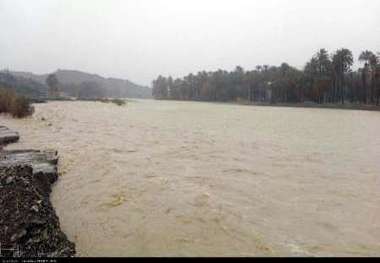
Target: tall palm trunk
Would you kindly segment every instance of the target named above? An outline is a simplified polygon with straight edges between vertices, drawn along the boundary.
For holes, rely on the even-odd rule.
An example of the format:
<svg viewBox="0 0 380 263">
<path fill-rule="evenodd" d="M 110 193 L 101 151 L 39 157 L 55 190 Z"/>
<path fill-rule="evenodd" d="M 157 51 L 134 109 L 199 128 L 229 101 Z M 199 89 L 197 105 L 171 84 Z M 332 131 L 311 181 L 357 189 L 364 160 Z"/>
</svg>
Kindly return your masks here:
<svg viewBox="0 0 380 263">
<path fill-rule="evenodd" d="M 376 80 L 375 73 L 375 69 L 372 69 L 371 76 L 371 104 L 374 104 L 375 96 Z"/>
</svg>

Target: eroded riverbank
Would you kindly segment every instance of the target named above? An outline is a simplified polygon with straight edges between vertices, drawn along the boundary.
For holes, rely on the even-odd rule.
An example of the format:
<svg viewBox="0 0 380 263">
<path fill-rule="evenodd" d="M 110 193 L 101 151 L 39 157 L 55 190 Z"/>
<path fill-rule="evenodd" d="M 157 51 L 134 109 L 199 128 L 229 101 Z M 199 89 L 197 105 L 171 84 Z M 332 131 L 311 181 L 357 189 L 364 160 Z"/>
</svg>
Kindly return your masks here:
<svg viewBox="0 0 380 263">
<path fill-rule="evenodd" d="M 379 161 L 380 155 L 380 115 L 376 112 L 261 107 L 185 102 L 143 100 L 129 103 L 126 107 L 92 102 L 56 102 L 36 105 L 36 112 L 31 119 L 17 120 L 0 117 L 2 123 L 20 132 L 21 140 L 8 148 L 53 148 L 59 150 L 61 177 L 53 192 L 52 201 L 59 217 L 63 231 L 75 242 L 79 256 L 197 256 L 328 255 L 380 255 Z"/>
<path fill-rule="evenodd" d="M 30 258 L 43 257 L 69 257 L 75 255 L 75 245 L 67 239 L 66 235 L 61 231 L 59 221 L 50 201 L 51 186 L 58 178 L 57 168 L 58 156 L 56 151 L 22 150 L 3 150 L 2 146 L 19 140 L 19 134 L 15 131 L 11 130 L 4 126 L 0 126 L 0 239 L 0 257 L 26 257 Z"/>
</svg>

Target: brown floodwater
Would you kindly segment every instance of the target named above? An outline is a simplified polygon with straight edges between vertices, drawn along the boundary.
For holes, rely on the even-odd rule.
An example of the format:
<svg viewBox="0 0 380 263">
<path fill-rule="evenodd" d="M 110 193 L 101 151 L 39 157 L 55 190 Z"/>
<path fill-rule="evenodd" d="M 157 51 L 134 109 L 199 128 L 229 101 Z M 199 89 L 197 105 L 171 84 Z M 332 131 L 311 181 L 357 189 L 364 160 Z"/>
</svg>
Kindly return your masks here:
<svg viewBox="0 0 380 263">
<path fill-rule="evenodd" d="M 190 102 L 135 100 L 122 107 L 98 102 L 55 102 L 35 105 L 36 111 L 33 117 L 19 121 L 1 115 L 0 123 L 20 132 L 21 141 L 7 148 L 19 148 L 58 149 L 60 156 L 60 179 L 53 189 L 52 200 L 64 231 L 76 245 L 79 256 L 316 256 L 380 256 L 380 112 L 293 108 L 260 107 Z"/>
</svg>

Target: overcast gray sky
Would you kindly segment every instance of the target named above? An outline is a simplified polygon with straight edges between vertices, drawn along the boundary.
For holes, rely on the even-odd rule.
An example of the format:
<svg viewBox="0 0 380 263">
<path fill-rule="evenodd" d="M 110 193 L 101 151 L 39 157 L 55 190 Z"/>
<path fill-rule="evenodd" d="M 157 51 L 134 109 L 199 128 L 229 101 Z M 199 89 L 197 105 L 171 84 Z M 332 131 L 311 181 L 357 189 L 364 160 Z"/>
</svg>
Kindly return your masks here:
<svg viewBox="0 0 380 263">
<path fill-rule="evenodd" d="M 343 47 L 353 50 L 356 60 L 360 51 L 367 49 L 380 52 L 380 0 L 206 0 L 0 0 L 0 68 L 39 73 L 46 73 L 59 69 L 76 69 L 111 77 L 127 78 L 140 84 L 149 85 L 152 79 L 160 74 L 180 77 L 188 73 L 203 70 L 214 70 L 220 68 L 230 70 L 239 65 L 251 70 L 258 64 L 279 64 L 285 61 L 302 69 L 307 60 L 320 48 L 324 47 L 331 51 Z"/>
</svg>

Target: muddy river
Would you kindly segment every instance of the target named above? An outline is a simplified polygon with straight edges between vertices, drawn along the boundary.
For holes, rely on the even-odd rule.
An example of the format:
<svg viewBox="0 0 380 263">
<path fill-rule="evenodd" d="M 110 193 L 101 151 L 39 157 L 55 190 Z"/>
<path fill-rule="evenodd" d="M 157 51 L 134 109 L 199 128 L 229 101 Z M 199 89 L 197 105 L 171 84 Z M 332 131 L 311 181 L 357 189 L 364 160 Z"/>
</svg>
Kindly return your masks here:
<svg viewBox="0 0 380 263">
<path fill-rule="evenodd" d="M 76 245 L 79 256 L 359 256 L 380 255 L 380 112 L 243 106 L 224 104 L 143 100 L 135 100 L 122 107 L 98 102 L 57 102 L 35 105 L 36 111 L 33 117 L 23 120 L 15 120 L 5 116 L 0 116 L 0 123 L 20 132 L 21 141 L 7 148 L 19 148 L 58 149 L 60 156 L 60 179 L 53 189 L 52 200 L 63 230 Z"/>
</svg>

